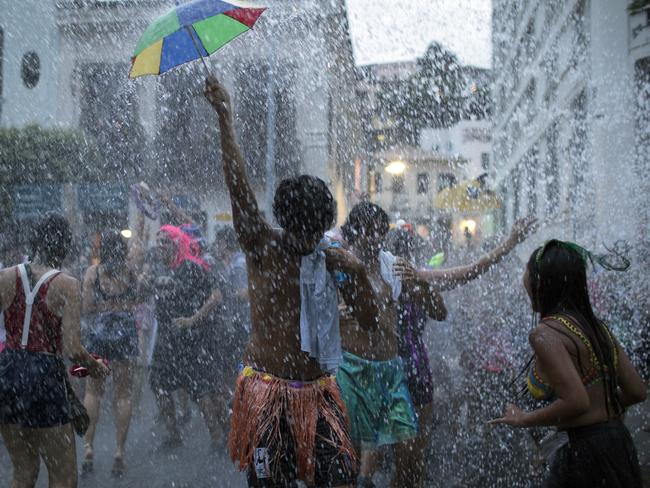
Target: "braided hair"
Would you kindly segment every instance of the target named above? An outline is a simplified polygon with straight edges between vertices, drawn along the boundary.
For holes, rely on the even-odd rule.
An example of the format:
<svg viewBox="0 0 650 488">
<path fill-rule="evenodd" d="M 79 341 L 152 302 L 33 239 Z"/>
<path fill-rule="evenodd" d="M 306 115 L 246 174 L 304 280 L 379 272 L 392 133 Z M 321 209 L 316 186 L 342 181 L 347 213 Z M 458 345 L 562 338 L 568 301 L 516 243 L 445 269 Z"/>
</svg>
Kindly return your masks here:
<svg viewBox="0 0 650 488">
<path fill-rule="evenodd" d="M 586 274 L 587 261 L 576 249 L 576 245 L 556 240 L 552 240 L 533 252 L 527 266 L 532 292 L 533 307 L 543 317 L 569 312 L 576 317 L 579 326 L 589 341 L 598 360 L 608 415 L 612 407 L 616 416 L 624 411 L 617 394 L 618 384 L 616 370 L 616 345 L 605 325 L 594 314 L 589 297 Z M 580 357 L 578 353 L 578 364 L 581 369 Z"/>
</svg>

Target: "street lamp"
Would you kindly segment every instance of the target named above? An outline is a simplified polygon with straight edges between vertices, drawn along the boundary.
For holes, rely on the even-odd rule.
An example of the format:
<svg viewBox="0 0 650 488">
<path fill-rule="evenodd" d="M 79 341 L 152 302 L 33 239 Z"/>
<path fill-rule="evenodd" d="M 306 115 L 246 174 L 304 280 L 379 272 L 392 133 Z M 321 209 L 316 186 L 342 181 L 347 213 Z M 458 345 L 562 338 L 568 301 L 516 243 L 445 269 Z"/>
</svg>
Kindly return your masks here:
<svg viewBox="0 0 650 488">
<path fill-rule="evenodd" d="M 129 229 L 122 229 L 120 233 L 124 238 L 128 239 L 132 238 L 132 231 Z"/>
<path fill-rule="evenodd" d="M 385 171 L 392 175 L 397 176 L 403 174 L 406 168 L 406 163 L 400 160 L 396 160 L 391 162 L 385 167 Z"/>
</svg>

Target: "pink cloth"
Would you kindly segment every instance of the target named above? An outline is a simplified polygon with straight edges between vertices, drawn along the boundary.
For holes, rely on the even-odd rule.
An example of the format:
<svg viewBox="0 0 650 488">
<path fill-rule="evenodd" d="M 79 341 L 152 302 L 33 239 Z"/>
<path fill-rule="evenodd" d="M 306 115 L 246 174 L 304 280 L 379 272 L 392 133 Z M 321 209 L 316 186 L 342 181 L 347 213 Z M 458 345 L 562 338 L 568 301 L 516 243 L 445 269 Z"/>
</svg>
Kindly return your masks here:
<svg viewBox="0 0 650 488">
<path fill-rule="evenodd" d="M 199 244 L 178 227 L 170 225 L 163 225 L 160 229 L 160 231 L 166 234 L 176 246 L 176 255 L 171 266 L 172 270 L 178 268 L 185 260 L 189 260 L 201 266 L 204 270 L 209 271 L 209 264 L 200 257 L 201 252 Z"/>
</svg>

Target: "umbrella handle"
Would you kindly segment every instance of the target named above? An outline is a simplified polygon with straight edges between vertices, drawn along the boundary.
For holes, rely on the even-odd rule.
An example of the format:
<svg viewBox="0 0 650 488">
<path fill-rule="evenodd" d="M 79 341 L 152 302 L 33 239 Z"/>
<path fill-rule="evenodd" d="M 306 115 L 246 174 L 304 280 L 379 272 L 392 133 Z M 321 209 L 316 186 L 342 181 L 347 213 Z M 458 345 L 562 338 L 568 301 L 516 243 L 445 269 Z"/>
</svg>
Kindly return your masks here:
<svg viewBox="0 0 650 488">
<path fill-rule="evenodd" d="M 207 65 L 204 57 L 201 52 L 198 44 L 196 38 L 195 40 L 194 32 L 193 28 L 190 26 L 186 26 L 186 30 L 187 30 L 191 38 L 197 52 L 201 60 L 207 77 L 210 77 L 211 75 L 210 71 Z"/>
</svg>

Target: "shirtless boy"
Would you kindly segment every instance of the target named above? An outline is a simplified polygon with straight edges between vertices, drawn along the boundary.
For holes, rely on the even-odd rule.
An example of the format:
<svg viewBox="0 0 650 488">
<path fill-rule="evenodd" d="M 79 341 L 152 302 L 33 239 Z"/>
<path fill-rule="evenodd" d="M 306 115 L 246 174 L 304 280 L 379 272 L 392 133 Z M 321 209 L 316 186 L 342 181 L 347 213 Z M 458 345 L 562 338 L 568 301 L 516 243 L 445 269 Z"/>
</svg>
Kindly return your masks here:
<svg viewBox="0 0 650 488">
<path fill-rule="evenodd" d="M 300 270 L 302 258 L 314 252 L 325 232 L 334 223 L 335 203 L 324 182 L 306 175 L 281 181 L 274 198 L 273 213 L 282 229 L 274 229 L 262 217 L 245 171 L 245 162 L 235 137 L 229 94 L 213 77 L 207 79 L 205 96 L 218 114 L 226 182 L 230 193 L 234 227 L 247 261 L 250 297 L 252 331 L 243 359 L 245 365 L 237 381 L 229 443 L 230 457 L 247 471 L 249 486 L 290 486 L 299 478 L 311 486 L 352 486 L 356 478 L 355 458 L 344 407 L 334 378 L 324 373 L 317 361 L 301 350 L 300 329 Z M 373 292 L 362 263 L 344 249 L 326 249 L 328 271 L 343 271 L 351 276 L 350 283 L 341 290 L 346 302 L 354 304 L 352 312 L 361 327 L 374 328 L 377 311 Z"/>
</svg>

